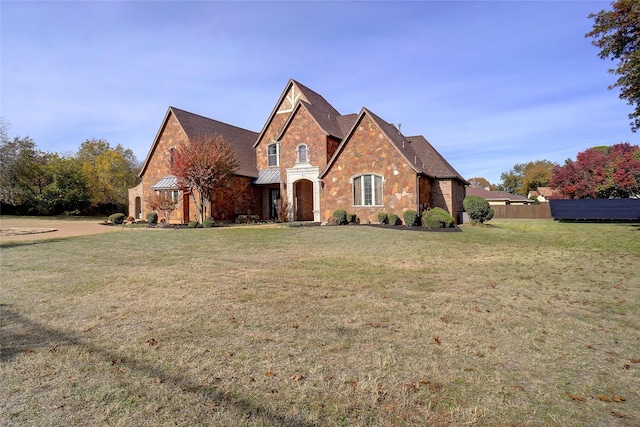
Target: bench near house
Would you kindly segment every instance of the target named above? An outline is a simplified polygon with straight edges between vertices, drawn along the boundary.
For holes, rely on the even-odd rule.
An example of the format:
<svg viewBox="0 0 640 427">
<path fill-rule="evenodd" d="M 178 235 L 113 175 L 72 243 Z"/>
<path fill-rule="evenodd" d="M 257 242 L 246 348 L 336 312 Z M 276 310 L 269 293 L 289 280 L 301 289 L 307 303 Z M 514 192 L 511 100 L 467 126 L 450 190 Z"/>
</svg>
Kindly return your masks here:
<svg viewBox="0 0 640 427">
<path fill-rule="evenodd" d="M 154 191 L 166 191 L 178 202 L 178 208 L 170 220 L 182 223 L 193 220 L 197 211 L 190 197 L 178 189 L 176 177 L 170 175 L 171 152 L 181 143 L 200 135 L 220 135 L 238 154 L 239 166 L 229 184 L 216 192 L 209 211 L 215 220 L 234 221 L 240 215 L 256 215 L 263 220 L 281 219 L 281 210 L 286 209 L 284 215 L 291 221 L 328 221 L 337 208 L 355 214 L 363 222 L 377 222 L 378 212 L 395 213 L 401 218 L 404 211 L 412 209 L 421 213 L 425 208 L 440 207 L 448 211 L 458 222 L 462 221 L 463 201 L 468 183 L 435 149 L 423 136 L 404 136 L 397 127 L 363 107 L 358 113 L 342 115 L 320 95 L 291 78 L 286 85 L 260 132 L 254 132 L 171 107 L 167 111 L 140 172 L 141 183 L 129 191 L 129 215 L 143 219 L 149 210 L 144 196 Z"/>
</svg>

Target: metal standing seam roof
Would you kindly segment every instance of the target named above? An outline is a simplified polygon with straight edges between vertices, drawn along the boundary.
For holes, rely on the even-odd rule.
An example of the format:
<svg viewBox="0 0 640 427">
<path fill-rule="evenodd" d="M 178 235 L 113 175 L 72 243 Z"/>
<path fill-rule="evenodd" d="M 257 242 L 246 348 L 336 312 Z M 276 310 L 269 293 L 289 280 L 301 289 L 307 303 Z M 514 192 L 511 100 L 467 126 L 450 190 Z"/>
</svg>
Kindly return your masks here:
<svg viewBox="0 0 640 427">
<path fill-rule="evenodd" d="M 254 184 L 271 184 L 280 183 L 280 169 L 266 169 L 258 171 L 258 178 L 254 182 Z"/>
<path fill-rule="evenodd" d="M 159 181 L 155 184 L 151 186 L 151 189 L 156 190 L 178 189 L 177 181 L 177 177 L 176 177 L 172 175 L 169 175 L 165 176 Z"/>
</svg>

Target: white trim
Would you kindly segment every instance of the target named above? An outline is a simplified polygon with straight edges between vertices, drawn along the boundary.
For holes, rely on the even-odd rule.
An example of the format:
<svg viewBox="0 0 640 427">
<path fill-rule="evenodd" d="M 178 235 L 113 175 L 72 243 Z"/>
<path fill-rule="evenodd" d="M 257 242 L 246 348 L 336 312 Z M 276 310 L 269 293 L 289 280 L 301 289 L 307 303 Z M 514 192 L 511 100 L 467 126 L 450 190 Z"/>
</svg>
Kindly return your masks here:
<svg viewBox="0 0 640 427">
<path fill-rule="evenodd" d="M 352 207 L 384 207 L 384 193 L 383 193 L 385 182 L 386 181 L 384 175 L 378 173 L 368 172 L 364 172 L 350 177 L 349 181 L 352 186 Z M 364 177 L 365 176 L 372 176 L 371 185 L 371 192 L 372 204 L 364 204 L 365 198 L 365 187 L 361 183 L 361 192 L 360 199 L 363 204 L 355 204 L 355 179 Z M 379 177 L 381 180 L 381 186 L 380 192 L 381 200 L 375 200 L 376 190 L 375 177 Z"/>
<path fill-rule="evenodd" d="M 280 165 L 280 161 L 279 163 L 280 157 L 280 143 L 276 141 L 271 142 L 273 143 L 268 144 L 266 148 L 267 152 L 267 166 L 270 167 L 279 167 Z M 269 147 L 274 146 L 276 147 L 276 154 L 275 152 L 276 160 L 276 164 L 271 166 L 270 161 L 271 155 L 269 151 Z"/>
<path fill-rule="evenodd" d="M 321 181 L 318 176 L 320 172 L 319 167 L 308 166 L 304 168 L 299 165 L 296 167 L 286 169 L 286 183 L 287 201 L 294 201 L 294 183 L 301 179 L 305 179 L 311 181 L 313 185 L 313 206 L 314 222 L 320 222 L 320 197 Z M 294 218 L 293 203 L 289 202 L 288 220 L 293 222 Z"/>
</svg>

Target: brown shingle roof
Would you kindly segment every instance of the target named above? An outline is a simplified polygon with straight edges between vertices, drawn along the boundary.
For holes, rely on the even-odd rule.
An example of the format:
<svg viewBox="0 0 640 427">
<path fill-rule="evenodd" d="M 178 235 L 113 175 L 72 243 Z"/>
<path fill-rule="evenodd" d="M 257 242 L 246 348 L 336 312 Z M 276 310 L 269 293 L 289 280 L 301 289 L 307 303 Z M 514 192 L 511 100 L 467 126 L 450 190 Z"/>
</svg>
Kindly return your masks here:
<svg viewBox="0 0 640 427">
<path fill-rule="evenodd" d="M 511 201 L 532 202 L 526 197 L 518 195 L 514 195 L 510 193 L 502 191 L 491 191 L 481 188 L 468 187 L 466 190 L 466 195 L 470 195 L 477 196 L 481 197 L 487 200 L 506 200 Z"/>
<path fill-rule="evenodd" d="M 142 176 L 158 143 L 163 130 L 171 114 L 173 114 L 181 126 L 186 135 L 190 139 L 200 135 L 220 135 L 226 143 L 230 145 L 237 154 L 239 163 L 238 168 L 235 173 L 242 176 L 254 177 L 258 176 L 255 151 L 252 146 L 258 133 L 185 111 L 174 107 L 169 107 L 159 131 L 141 169 L 140 176 Z"/>
<path fill-rule="evenodd" d="M 189 139 L 193 138 L 200 135 L 220 135 L 226 143 L 230 145 L 237 154 L 239 162 L 239 166 L 235 173 L 239 175 L 251 177 L 257 177 L 258 173 L 256 165 L 256 156 L 253 146 L 258 134 L 255 132 L 238 127 L 172 107 L 169 108 L 175 115 Z"/>
<path fill-rule="evenodd" d="M 467 182 L 449 163 L 422 135 L 421 135 L 407 137 L 407 138 L 421 163 L 425 174 L 435 177 L 442 178 L 455 178 L 467 184 Z"/>
</svg>

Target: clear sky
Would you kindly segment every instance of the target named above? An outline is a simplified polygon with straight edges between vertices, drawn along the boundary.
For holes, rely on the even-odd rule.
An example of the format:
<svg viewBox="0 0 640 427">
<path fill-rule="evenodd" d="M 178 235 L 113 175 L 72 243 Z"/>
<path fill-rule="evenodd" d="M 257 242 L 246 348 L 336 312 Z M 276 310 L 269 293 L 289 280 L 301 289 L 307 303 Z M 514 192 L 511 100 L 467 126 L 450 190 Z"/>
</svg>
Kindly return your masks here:
<svg viewBox="0 0 640 427">
<path fill-rule="evenodd" d="M 169 105 L 259 132 L 290 77 L 322 95 L 342 114 L 357 113 L 364 106 L 387 121 L 401 125 L 405 136 L 423 134 L 465 178 L 481 176 L 494 183 L 517 163 L 546 159 L 559 163 L 592 146 L 627 142 L 639 144 L 640 135 L 630 132 L 628 115 L 633 109 L 606 87 L 616 80 L 607 70 L 616 64 L 597 58 L 598 51 L 584 35 L 593 27 L 588 13 L 610 8 L 610 1 L 248 2 L 181 1 L 35 2 L 0 1 L 1 33 L 0 115 L 10 124 L 9 136 L 31 136 L 41 150 L 73 154 L 84 140 L 98 137 L 133 150 L 140 161 L 146 156 Z"/>
</svg>

